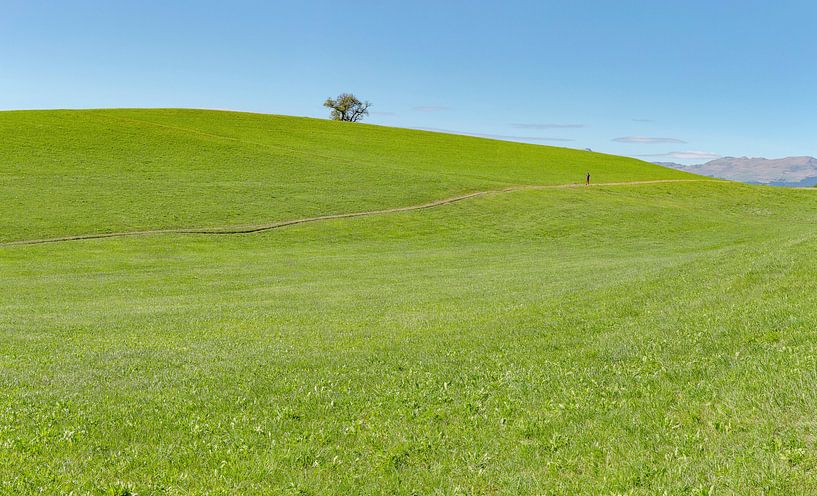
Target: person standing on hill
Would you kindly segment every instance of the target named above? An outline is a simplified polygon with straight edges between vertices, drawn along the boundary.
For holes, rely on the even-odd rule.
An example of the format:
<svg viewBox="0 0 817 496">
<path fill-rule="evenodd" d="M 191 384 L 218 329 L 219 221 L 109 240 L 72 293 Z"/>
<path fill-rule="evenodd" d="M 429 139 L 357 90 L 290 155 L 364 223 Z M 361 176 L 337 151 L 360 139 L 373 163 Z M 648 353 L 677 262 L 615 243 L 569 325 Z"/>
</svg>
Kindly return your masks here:
<svg viewBox="0 0 817 496">
<path fill-rule="evenodd" d="M 591 176 L 589 172 L 589 170 L 586 174 L 586 185 L 590 185 Z"/>
</svg>

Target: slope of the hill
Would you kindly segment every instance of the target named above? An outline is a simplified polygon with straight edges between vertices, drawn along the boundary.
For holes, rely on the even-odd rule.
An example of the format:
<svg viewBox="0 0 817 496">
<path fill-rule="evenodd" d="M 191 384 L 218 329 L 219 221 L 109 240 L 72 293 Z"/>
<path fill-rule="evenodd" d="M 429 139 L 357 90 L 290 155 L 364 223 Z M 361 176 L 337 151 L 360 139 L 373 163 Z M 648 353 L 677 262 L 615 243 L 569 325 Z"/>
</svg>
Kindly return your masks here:
<svg viewBox="0 0 817 496">
<path fill-rule="evenodd" d="M 502 142 L 477 138 L 303 118 L 216 111 L 163 109 L 147 110 L 0 111 L 0 241 L 117 231 L 256 224 L 301 217 L 411 205 L 472 191 L 519 184 L 559 184 L 579 182 L 588 170 L 596 182 L 681 178 L 694 176 L 632 159 L 567 149 Z"/>
<path fill-rule="evenodd" d="M 817 208 L 813 192 L 708 182 L 530 191 L 486 196 L 432 210 L 317 223 L 249 236 L 154 236 L 0 248 L 0 493 L 156 494 L 809 494 L 817 477 L 816 389 L 817 353 L 817 271 L 813 262 Z"/>
</svg>

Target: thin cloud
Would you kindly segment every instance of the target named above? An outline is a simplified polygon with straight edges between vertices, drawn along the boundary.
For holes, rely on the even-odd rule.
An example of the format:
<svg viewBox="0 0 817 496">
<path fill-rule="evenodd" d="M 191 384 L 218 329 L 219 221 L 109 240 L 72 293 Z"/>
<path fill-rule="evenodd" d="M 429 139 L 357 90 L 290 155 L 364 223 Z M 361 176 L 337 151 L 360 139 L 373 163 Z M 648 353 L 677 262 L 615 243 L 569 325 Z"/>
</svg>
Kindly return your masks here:
<svg viewBox="0 0 817 496">
<path fill-rule="evenodd" d="M 571 142 L 575 141 L 574 139 L 553 137 L 539 137 L 525 136 L 505 135 L 485 134 L 475 133 L 467 134 L 472 136 L 503 140 L 537 141 L 540 142 Z"/>
<path fill-rule="evenodd" d="M 656 154 L 646 154 L 638 155 L 639 157 L 660 158 L 665 158 L 681 160 L 713 160 L 723 157 L 720 155 L 715 153 L 703 151 L 675 151 L 677 152 L 672 152 Z"/>
<path fill-rule="evenodd" d="M 442 133 L 460 135 L 493 139 L 507 141 L 524 141 L 547 142 L 571 142 L 576 140 L 568 138 L 552 137 L 530 136 L 505 135 L 456 131 L 444 129 L 419 127 L 413 129 Z"/>
<path fill-rule="evenodd" d="M 644 136 L 627 136 L 613 139 L 613 142 L 642 144 L 685 144 L 688 142 L 675 138 L 646 137 Z"/>
<path fill-rule="evenodd" d="M 509 125 L 514 128 L 521 129 L 566 129 L 579 128 L 583 128 L 586 126 L 583 124 L 566 124 L 544 123 L 513 123 Z"/>
<path fill-rule="evenodd" d="M 411 109 L 417 112 L 442 112 L 446 111 L 451 110 L 450 107 L 444 106 L 438 106 L 429 105 L 425 106 L 416 106 Z"/>
</svg>

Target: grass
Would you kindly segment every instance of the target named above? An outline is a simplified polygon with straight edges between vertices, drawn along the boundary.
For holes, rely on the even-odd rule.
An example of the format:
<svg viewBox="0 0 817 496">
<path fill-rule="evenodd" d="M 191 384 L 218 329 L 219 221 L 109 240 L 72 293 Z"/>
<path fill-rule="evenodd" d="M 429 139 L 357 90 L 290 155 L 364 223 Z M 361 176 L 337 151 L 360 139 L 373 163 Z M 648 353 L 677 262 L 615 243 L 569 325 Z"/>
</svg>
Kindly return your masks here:
<svg viewBox="0 0 817 496">
<path fill-rule="evenodd" d="M 264 223 L 310 216 L 412 205 L 467 192 L 519 184 L 562 184 L 582 181 L 589 168 L 596 182 L 692 177 L 686 173 L 659 168 L 636 160 L 566 149 L 493 141 L 468 137 L 290 117 L 193 110 L 93 110 L 0 112 L 0 159 L 0 241 L 107 232 L 186 227 L 191 228 Z"/>
<path fill-rule="evenodd" d="M 812 192 L 719 183 L 677 183 L 517 192 L 480 197 L 436 209 L 303 225 L 260 234 L 216 237 L 165 235 L 0 248 L 0 493 L 276 494 L 784 494 L 811 493 L 817 472 L 817 392 L 812 386 L 817 376 L 817 271 L 813 263 L 817 209 Z M 349 133 L 387 133 L 436 140 L 503 148 L 502 143 L 367 127 L 347 127 Z M 191 111 L 190 123 L 215 134 L 234 132 Z M 526 168 L 511 160 L 499 163 L 506 177 L 526 181 Z M 637 178 L 662 177 L 660 169 L 627 161 Z M 558 167 L 552 177 L 530 166 L 530 182 L 562 181 Z M 607 156 L 589 155 L 598 169 L 611 166 Z M 214 209 L 197 220 L 222 224 Z M 415 202 L 423 195 L 401 192 L 400 201 Z M 72 225 L 65 218 L 52 224 L 55 233 Z M 534 147 L 517 155 L 558 152 Z M 323 126 L 327 123 L 295 119 L 292 124 Z M 89 209 L 87 228 L 102 220 Z"/>
</svg>

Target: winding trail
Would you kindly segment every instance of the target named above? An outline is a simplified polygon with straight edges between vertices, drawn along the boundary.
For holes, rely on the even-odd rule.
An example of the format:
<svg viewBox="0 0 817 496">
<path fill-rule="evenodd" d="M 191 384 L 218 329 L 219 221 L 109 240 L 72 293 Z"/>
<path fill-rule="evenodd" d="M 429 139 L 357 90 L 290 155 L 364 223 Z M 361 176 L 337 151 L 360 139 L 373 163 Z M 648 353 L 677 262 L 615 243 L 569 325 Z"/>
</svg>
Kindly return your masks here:
<svg viewBox="0 0 817 496">
<path fill-rule="evenodd" d="M 97 239 L 168 234 L 223 235 L 250 234 L 301 224 L 331 220 L 381 215 L 427 209 L 446 205 L 477 197 L 528 190 L 540 190 L 640 185 L 671 183 L 712 182 L 728 182 L 723 180 L 709 179 L 667 179 L 665 180 L 656 180 L 598 183 L 587 185 L 576 183 L 556 185 L 522 185 L 507 187 L 502 189 L 479 191 L 446 198 L 421 204 L 385 209 L 316 216 L 256 225 L 201 228 L 175 228 L 76 235 L 50 238 L 11 241 L 0 243 L 0 247 L 42 244 Z"/>
</svg>

